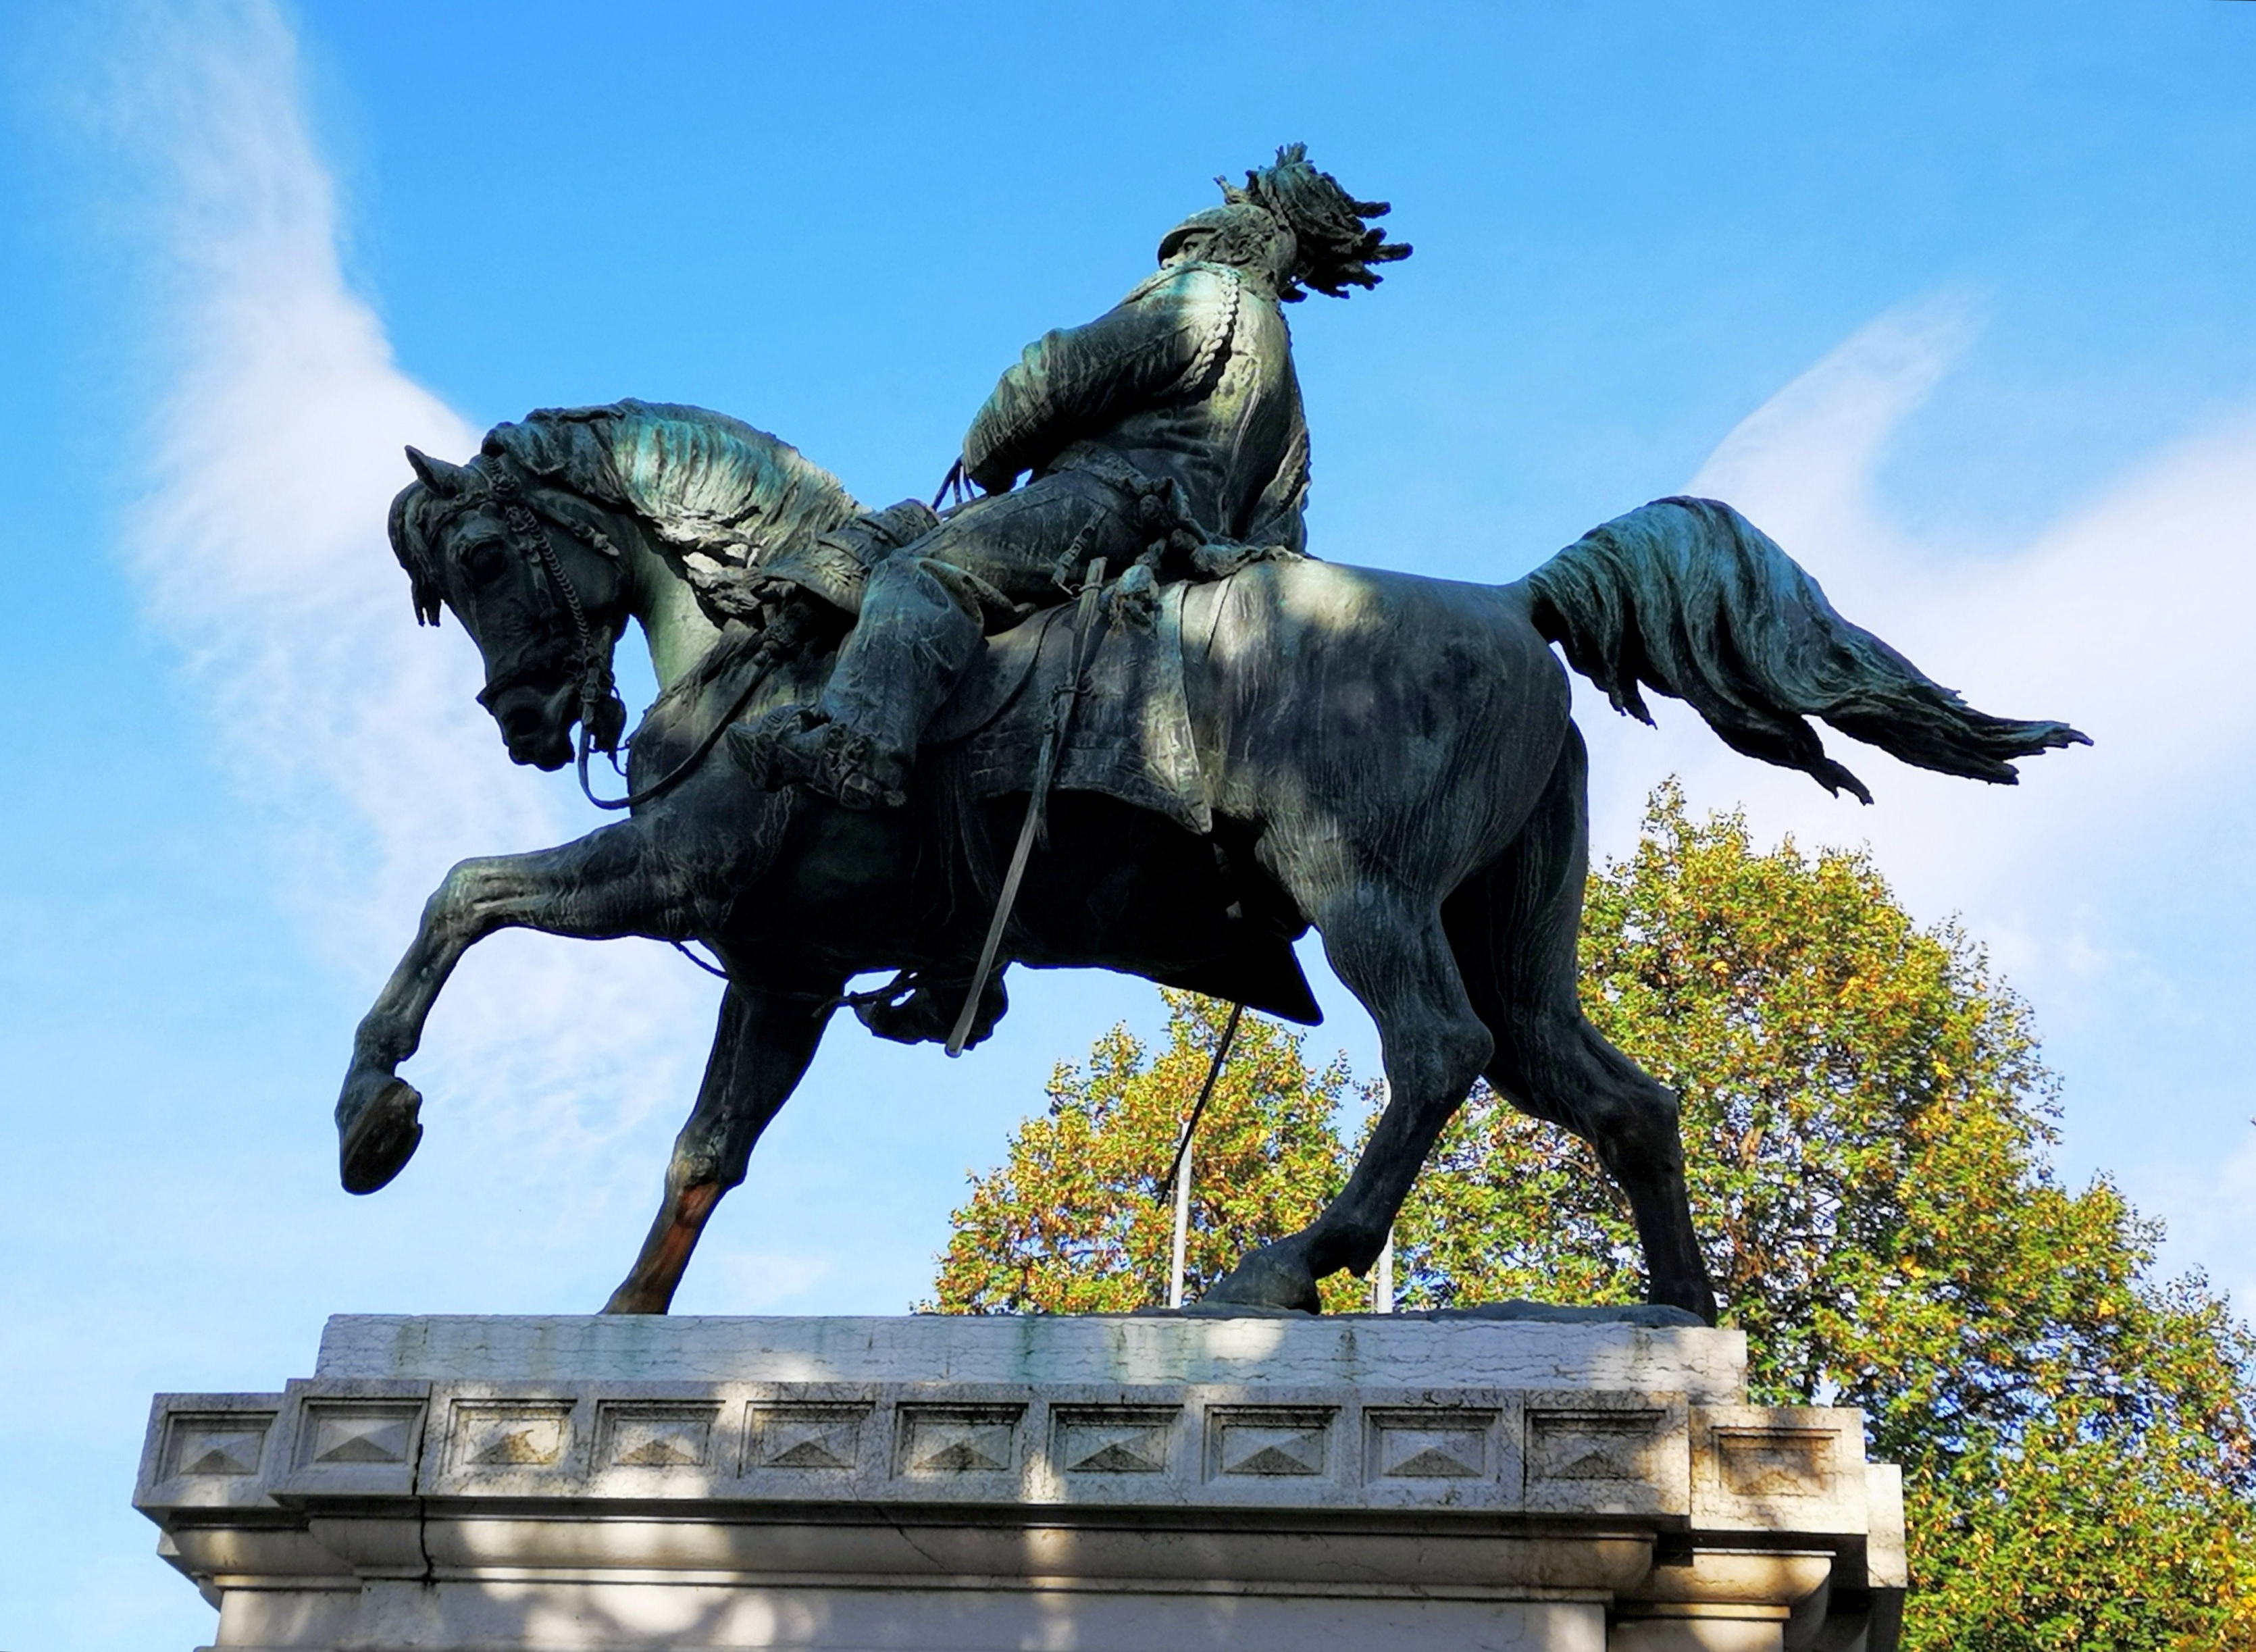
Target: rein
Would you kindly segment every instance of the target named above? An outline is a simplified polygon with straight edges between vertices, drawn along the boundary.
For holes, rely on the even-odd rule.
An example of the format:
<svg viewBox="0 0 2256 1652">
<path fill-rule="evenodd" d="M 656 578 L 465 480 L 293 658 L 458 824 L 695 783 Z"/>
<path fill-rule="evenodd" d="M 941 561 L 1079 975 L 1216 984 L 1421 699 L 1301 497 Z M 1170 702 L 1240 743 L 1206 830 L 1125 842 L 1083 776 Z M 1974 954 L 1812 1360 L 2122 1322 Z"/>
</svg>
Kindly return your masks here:
<svg viewBox="0 0 2256 1652">
<path fill-rule="evenodd" d="M 606 646 L 599 645 L 578 594 L 515 477 L 502 471 L 490 477 L 491 491 L 499 505 L 504 531 L 513 549 L 540 565 L 557 589 L 572 623 L 581 668 L 575 769 L 582 793 L 596 808 L 613 812 L 628 810 L 668 793 L 701 764 L 750 702 L 780 656 L 781 650 L 764 640 L 756 654 L 751 676 L 734 702 L 681 761 L 649 786 L 617 799 L 603 799 L 594 792 L 589 773 L 594 724 L 605 702 L 617 700 Z M 605 749 L 616 754 L 616 743 Z"/>
</svg>

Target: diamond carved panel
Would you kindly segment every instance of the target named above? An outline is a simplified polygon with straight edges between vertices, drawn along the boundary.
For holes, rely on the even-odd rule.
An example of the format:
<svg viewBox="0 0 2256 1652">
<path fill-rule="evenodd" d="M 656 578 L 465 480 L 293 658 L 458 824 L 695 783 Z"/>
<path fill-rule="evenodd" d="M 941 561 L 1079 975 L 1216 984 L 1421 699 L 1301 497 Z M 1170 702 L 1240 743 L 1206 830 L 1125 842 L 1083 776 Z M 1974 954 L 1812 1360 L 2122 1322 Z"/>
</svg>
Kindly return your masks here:
<svg viewBox="0 0 2256 1652">
<path fill-rule="evenodd" d="M 616 1403 L 599 1408 L 597 1425 L 598 1466 L 645 1469 L 702 1468 L 709 1464 L 717 1405 L 657 1405 Z"/>
<path fill-rule="evenodd" d="M 1750 1498 L 1815 1497 L 1829 1495 L 1837 1436 L 1833 1430 L 1719 1428 L 1713 1433 L 1723 1489 L 1733 1495 Z"/>
<path fill-rule="evenodd" d="M 997 1472 L 1009 1470 L 1014 1463 L 1017 1427 L 1022 1407 L 947 1407 L 904 1405 L 898 1411 L 898 1469 L 902 1475 L 915 1476 Z"/>
<path fill-rule="evenodd" d="M 300 1436 L 299 1466 L 398 1466 L 408 1464 L 414 1448 L 416 1429 L 422 1409 L 420 1402 L 384 1403 L 365 1401 L 307 1402 Z"/>
<path fill-rule="evenodd" d="M 1372 1410 L 1367 1413 L 1366 1475 L 1371 1479 L 1444 1480 L 1486 1478 L 1490 1472 L 1490 1435 L 1496 1411 L 1449 1409 Z"/>
<path fill-rule="evenodd" d="M 1326 1473 L 1333 1413 L 1330 1408 L 1217 1408 L 1209 1413 L 1209 1473 L 1217 1477 L 1317 1477 Z"/>
<path fill-rule="evenodd" d="M 754 1404 L 749 1408 L 744 1465 L 746 1472 L 767 1468 L 824 1472 L 853 1470 L 860 1458 L 862 1430 L 871 1409 L 868 1405 L 798 1403 Z"/>
<path fill-rule="evenodd" d="M 240 1476 L 257 1474 L 272 1413 L 231 1412 L 209 1414 L 175 1413 L 170 1417 L 161 1478 Z"/>
<path fill-rule="evenodd" d="M 1660 1410 L 1628 1409 L 1531 1411 L 1528 1416 L 1527 1481 L 1611 1481 L 1646 1482 L 1657 1477 L 1653 1458 L 1665 1415 Z"/>
<path fill-rule="evenodd" d="M 1158 1473 L 1166 1472 L 1174 1428 L 1180 1413 L 1178 1408 L 1061 1407 L 1054 1414 L 1054 1457 L 1059 1470 L 1068 1474 Z"/>
<path fill-rule="evenodd" d="M 571 1440 L 571 1402 L 559 1401 L 457 1401 L 454 1408 L 451 1455 L 457 1467 L 491 1469 L 546 1467 L 560 1463 Z"/>
</svg>

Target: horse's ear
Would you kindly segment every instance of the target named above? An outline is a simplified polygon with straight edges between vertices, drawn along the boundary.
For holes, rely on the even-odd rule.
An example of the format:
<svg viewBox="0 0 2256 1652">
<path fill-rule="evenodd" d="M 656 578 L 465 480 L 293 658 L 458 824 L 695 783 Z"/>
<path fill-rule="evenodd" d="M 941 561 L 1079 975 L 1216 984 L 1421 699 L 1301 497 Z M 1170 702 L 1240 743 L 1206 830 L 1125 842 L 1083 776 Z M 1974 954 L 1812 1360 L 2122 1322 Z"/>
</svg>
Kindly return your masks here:
<svg viewBox="0 0 2256 1652">
<path fill-rule="evenodd" d="M 466 468 L 429 456 L 410 444 L 405 448 L 405 455 L 418 479 L 434 492 L 446 497 L 458 496 L 466 489 L 471 474 Z"/>
</svg>

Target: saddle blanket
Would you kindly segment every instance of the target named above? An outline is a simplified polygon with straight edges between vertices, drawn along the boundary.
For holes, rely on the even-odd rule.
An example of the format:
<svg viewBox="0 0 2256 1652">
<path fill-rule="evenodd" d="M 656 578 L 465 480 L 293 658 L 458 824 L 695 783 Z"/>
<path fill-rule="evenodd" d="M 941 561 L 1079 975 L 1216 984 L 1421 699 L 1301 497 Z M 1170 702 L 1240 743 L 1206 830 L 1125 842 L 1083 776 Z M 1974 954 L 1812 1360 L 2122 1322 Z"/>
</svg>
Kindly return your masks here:
<svg viewBox="0 0 2256 1652">
<path fill-rule="evenodd" d="M 1196 758 L 1185 686 L 1181 630 L 1186 582 L 1161 587 L 1154 623 L 1148 627 L 1123 620 L 1108 604 L 1098 604 L 1082 691 L 1073 704 L 1053 788 L 1098 792 L 1157 813 L 1201 837 L 1212 831 L 1211 810 Z M 1077 604 L 1050 609 L 989 639 L 983 653 L 927 732 L 925 750 L 955 771 L 976 799 L 1026 791 L 1075 654 Z"/>
</svg>

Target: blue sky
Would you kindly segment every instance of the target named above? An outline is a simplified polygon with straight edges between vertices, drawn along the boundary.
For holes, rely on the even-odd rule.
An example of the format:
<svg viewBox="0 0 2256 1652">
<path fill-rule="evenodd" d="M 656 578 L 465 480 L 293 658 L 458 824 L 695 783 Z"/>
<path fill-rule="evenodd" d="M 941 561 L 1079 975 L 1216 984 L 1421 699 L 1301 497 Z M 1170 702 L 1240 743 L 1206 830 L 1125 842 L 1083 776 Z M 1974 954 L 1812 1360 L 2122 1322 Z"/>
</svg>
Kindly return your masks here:
<svg viewBox="0 0 2256 1652">
<path fill-rule="evenodd" d="M 1646 731 L 1586 702 L 1600 843 L 1625 847 L 1644 792 L 1674 772 L 1702 807 L 1745 803 L 1763 836 L 1870 844 L 1916 913 L 1961 920 L 2031 1001 L 2064 1086 L 2066 1174 L 2111 1173 L 2172 1232 L 2167 1259 L 2256 1296 L 2248 819 L 2256 702 L 2243 630 L 2256 589 L 2255 6 L 2220 4 L 1091 6 L 71 4 L 22 0 L 0 14 L 0 441 L 11 517 L 0 651 L 18 801 L 0 821 L 0 1648 L 191 1645 L 212 1621 L 124 1504 L 151 1390 L 269 1387 L 305 1370 L 332 1310 L 569 1311 L 599 1303 L 632 1253 L 702 1057 L 713 985 L 661 948 L 500 938 L 464 966 L 414 1066 L 430 1133 L 415 1166 L 375 1200 L 337 1191 L 329 1112 L 351 1029 L 435 878 L 461 855 L 543 844 L 591 823 L 566 787 L 505 764 L 459 630 L 417 634 L 381 531 L 404 441 L 460 457 L 485 426 L 536 406 L 639 396 L 707 403 L 780 433 L 875 502 L 931 490 L 992 378 L 1037 331 L 1096 314 L 1146 270 L 1157 234 L 1279 142 L 1300 138 L 1419 247 L 1378 292 L 1293 314 L 1315 444 L 1312 544 L 1329 557 L 1495 582 L 1643 499 L 1695 485 L 1737 502 L 1822 578 L 1840 605 L 1990 710 L 2075 720 L 2099 745 L 2038 762 L 2013 792 L 1920 775 L 1855 752 L 1880 802 L 1865 811 L 1733 756 L 1682 713 Z M 923 1289 L 965 1171 L 991 1163 L 1052 1063 L 1153 1002 L 1136 984 L 1080 974 L 1013 980 L 1015 1011 L 994 1045 L 956 1064 L 838 1030 L 716 1223 L 680 1303 L 689 1311 L 898 1311 Z M 1329 984 L 1316 1044 L 1370 1063 L 1371 1029 Z"/>
</svg>

